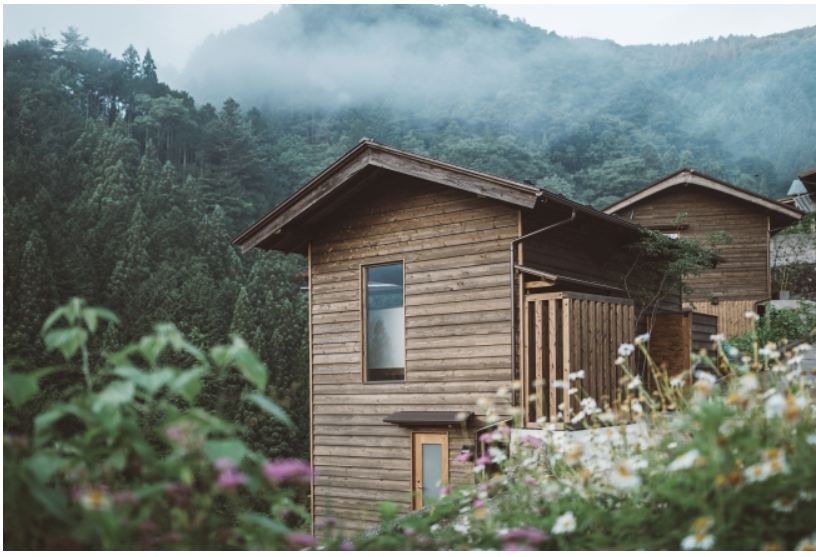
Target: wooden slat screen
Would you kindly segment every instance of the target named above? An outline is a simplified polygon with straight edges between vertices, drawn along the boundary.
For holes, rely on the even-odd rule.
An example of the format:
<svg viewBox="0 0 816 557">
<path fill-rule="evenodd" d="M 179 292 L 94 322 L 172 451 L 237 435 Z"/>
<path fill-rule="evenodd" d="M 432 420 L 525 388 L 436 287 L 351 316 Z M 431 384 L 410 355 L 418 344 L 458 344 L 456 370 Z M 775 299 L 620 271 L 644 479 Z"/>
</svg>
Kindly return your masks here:
<svg viewBox="0 0 816 557">
<path fill-rule="evenodd" d="M 621 367 L 614 364 L 620 344 L 633 341 L 635 328 L 634 308 L 632 300 L 570 292 L 528 294 L 524 297 L 522 364 L 524 383 L 524 401 L 528 426 L 534 424 L 537 419 L 545 415 L 550 422 L 558 421 L 559 406 L 568 397 L 566 389 L 554 388 L 555 381 L 567 381 L 570 373 L 585 370 L 585 379 L 572 382 L 572 386 L 579 389 L 578 399 L 589 395 L 596 400 L 599 406 L 616 398 L 622 374 Z M 571 403 L 564 406 L 562 420 L 566 422 L 581 408 L 575 397 L 569 397 Z"/>
</svg>

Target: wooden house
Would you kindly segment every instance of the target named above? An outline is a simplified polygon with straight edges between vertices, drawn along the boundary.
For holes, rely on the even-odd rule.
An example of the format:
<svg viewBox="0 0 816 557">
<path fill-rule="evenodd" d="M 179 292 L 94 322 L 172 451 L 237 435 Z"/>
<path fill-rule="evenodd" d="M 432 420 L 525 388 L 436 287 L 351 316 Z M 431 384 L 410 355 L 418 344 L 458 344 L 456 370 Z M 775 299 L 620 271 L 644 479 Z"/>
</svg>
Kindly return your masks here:
<svg viewBox="0 0 816 557">
<path fill-rule="evenodd" d="M 696 311 L 718 316 L 719 332 L 728 336 L 742 333 L 750 329 L 750 321 L 745 318 L 746 311 L 756 311 L 756 304 L 771 298 L 770 240 L 773 235 L 797 222 L 804 215 L 800 210 L 689 169 L 682 169 L 616 202 L 604 209 L 606 213 L 649 228 L 690 238 L 703 239 L 710 233 L 723 230 L 733 235 L 733 244 L 722 246 L 721 258 L 716 267 L 686 281 L 697 291 L 683 300 L 688 305 L 692 302 Z M 680 213 L 688 214 L 679 227 L 672 223 Z"/>
<path fill-rule="evenodd" d="M 439 496 L 440 484 L 472 482 L 471 464 L 456 462 L 457 455 L 475 445 L 476 432 L 519 411 L 525 427 L 535 428 L 540 415 L 555 420 L 563 392 L 551 385 L 573 371 L 586 370 L 583 386 L 599 399 L 615 395 L 621 372 L 613 363 L 620 343 L 631 342 L 639 325 L 619 273 L 623 246 L 642 237 L 640 226 L 534 187 L 364 140 L 234 240 L 244 251 L 254 248 L 300 253 L 308 257 L 310 345 L 311 457 L 317 473 L 312 490 L 313 518 L 317 522 L 330 514 L 341 518 L 346 526 L 360 531 L 378 523 L 378 501 L 393 501 L 407 511 Z M 502 399 L 495 394 L 515 381 L 521 388 Z M 494 413 L 476 402 L 481 396 L 496 400 Z M 679 297 L 664 302 L 672 309 L 680 311 Z"/>
</svg>

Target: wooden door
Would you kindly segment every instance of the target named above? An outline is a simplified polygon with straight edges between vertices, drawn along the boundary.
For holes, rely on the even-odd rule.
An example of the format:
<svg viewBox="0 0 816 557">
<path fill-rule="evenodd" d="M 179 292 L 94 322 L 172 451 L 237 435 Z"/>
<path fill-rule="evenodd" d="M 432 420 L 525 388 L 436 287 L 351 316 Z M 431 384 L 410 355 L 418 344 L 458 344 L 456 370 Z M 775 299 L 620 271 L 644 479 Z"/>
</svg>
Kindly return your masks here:
<svg viewBox="0 0 816 557">
<path fill-rule="evenodd" d="M 445 432 L 441 434 L 421 433 L 413 433 L 412 465 L 412 488 L 415 494 L 414 501 L 414 508 L 420 508 L 438 498 L 442 486 L 447 484 L 449 475 L 448 464 L 449 457 L 448 446 L 448 436 Z"/>
</svg>

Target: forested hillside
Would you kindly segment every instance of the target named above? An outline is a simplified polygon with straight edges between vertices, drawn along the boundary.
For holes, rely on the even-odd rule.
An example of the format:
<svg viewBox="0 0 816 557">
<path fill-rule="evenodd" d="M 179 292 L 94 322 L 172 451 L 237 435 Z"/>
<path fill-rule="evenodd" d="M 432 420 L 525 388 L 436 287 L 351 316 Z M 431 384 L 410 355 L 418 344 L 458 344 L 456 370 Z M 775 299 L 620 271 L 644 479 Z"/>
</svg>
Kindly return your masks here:
<svg viewBox="0 0 816 557">
<path fill-rule="evenodd" d="M 65 30 L 58 41 L 42 36 L 4 46 L 4 361 L 43 366 L 40 326 L 51 309 L 75 295 L 117 312 L 123 325 L 104 330 L 93 357 L 146 334 L 154 322 L 172 321 L 200 347 L 226 341 L 230 333 L 240 334 L 258 351 L 271 372 L 272 394 L 302 428 L 308 427 L 307 328 L 302 257 L 252 251 L 241 256 L 229 240 L 364 137 L 517 180 L 529 179 L 543 187 L 599 207 L 685 165 L 771 195 L 782 194 L 795 173 L 816 163 L 816 28 L 763 39 L 734 38 L 670 47 L 621 47 L 609 42 L 565 39 L 481 8 L 454 6 L 291 6 L 255 24 L 209 39 L 196 53 L 182 77 L 195 97 L 162 83 L 151 54 L 129 49 L 119 57 L 92 48 L 76 29 Z M 236 383 L 232 418 L 249 426 L 248 439 L 270 455 L 308 454 L 307 436 L 291 433 L 244 407 Z M 61 389 L 79 380 L 71 370 L 49 378 L 48 389 Z"/>
<path fill-rule="evenodd" d="M 197 107 L 191 98 L 160 83 L 149 51 L 142 57 L 130 48 L 121 59 L 90 48 L 75 30 L 68 30 L 59 42 L 43 38 L 4 45 L 4 362 L 22 367 L 45 364 L 40 329 L 47 314 L 74 295 L 115 311 L 123 325 L 105 329 L 91 356 L 99 362 L 102 351 L 115 349 L 150 332 L 154 322 L 173 322 L 193 341 L 204 347 L 228 340 L 230 333 L 240 334 L 256 349 L 270 370 L 270 392 L 302 428 L 308 428 L 308 368 L 306 298 L 301 289 L 305 264 L 299 256 L 254 252 L 241 256 L 229 243 L 239 229 L 283 195 L 275 186 L 272 141 L 257 110 L 245 111 L 230 98 L 218 109 L 209 104 Z M 248 427 L 247 442 L 269 455 L 308 457 L 308 438 L 303 430 L 294 434 L 240 398 L 245 382 L 237 377 L 231 394 L 230 418 Z M 50 377 L 40 402 L 44 404 L 51 390 L 61 390 L 82 380 L 78 370 L 69 370 Z"/>
<path fill-rule="evenodd" d="M 519 179 L 531 179 L 600 206 L 650 181 L 655 176 L 684 164 L 748 188 L 782 196 L 797 172 L 816 164 L 816 26 L 765 38 L 731 37 L 673 46 L 620 46 L 610 41 L 564 38 L 481 7 L 388 5 L 287 6 L 257 22 L 208 39 L 191 58 L 178 83 L 197 98 L 214 101 L 229 96 L 257 107 L 277 121 L 276 134 L 293 131 L 310 145 L 331 145 L 356 140 L 361 128 L 372 138 Z"/>
</svg>

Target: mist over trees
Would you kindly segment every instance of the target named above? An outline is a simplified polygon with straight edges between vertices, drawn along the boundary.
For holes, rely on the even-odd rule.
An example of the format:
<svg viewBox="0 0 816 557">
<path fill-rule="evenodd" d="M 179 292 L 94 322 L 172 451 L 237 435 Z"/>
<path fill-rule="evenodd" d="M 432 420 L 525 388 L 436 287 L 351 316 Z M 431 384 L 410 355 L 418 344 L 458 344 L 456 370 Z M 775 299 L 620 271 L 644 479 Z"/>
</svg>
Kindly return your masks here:
<svg viewBox="0 0 816 557">
<path fill-rule="evenodd" d="M 206 348 L 240 333 L 270 368 L 270 392 L 301 428 L 295 434 L 239 403 L 229 417 L 247 426 L 247 441 L 273 456 L 308 455 L 308 341 L 303 257 L 255 250 L 241 255 L 229 240 L 365 137 L 418 153 L 518 180 L 531 179 L 541 187 L 600 207 L 684 165 L 773 196 L 783 194 L 796 171 L 816 165 L 816 27 L 763 39 L 731 38 L 670 47 L 620 47 L 610 42 L 565 39 L 476 6 L 291 6 L 254 24 L 209 39 L 196 53 L 181 77 L 190 93 L 161 82 L 152 54 L 129 48 L 119 57 L 90 47 L 78 29 L 68 28 L 57 40 L 43 36 L 4 45 L 4 82 L 4 359 L 28 366 L 45 365 L 39 329 L 50 310 L 74 296 L 115 311 L 123 325 L 108 325 L 92 346 L 94 357 L 140 338 L 154 323 L 172 321 L 196 344 Z M 76 383 L 80 376 L 70 369 L 47 378 L 41 398 Z"/>
<path fill-rule="evenodd" d="M 667 160 L 658 173 L 673 171 L 684 150 L 692 154 L 684 161 L 746 187 L 781 196 L 795 174 L 816 162 L 816 27 L 763 38 L 731 37 L 672 46 L 620 46 L 610 41 L 564 38 L 482 7 L 390 5 L 287 6 L 257 22 L 208 39 L 195 51 L 178 81 L 197 98 L 213 101 L 231 96 L 274 117 L 300 114 L 305 138 L 310 144 L 342 141 L 345 112 L 378 110 L 378 120 L 390 125 L 369 135 L 382 142 L 419 145 L 444 157 L 445 149 L 436 148 L 446 127 L 454 122 L 466 138 L 512 137 L 512 142 L 571 174 L 634 170 L 631 158 L 652 147 Z M 579 196 L 591 186 L 593 175 L 570 180 Z M 516 179 L 542 179 L 545 175 L 509 175 Z M 631 174 L 629 190 L 645 182 Z M 598 191 L 585 194 L 584 201 L 595 201 Z"/>
</svg>

